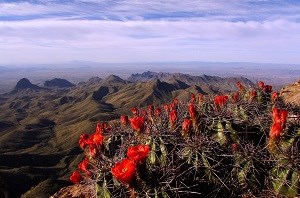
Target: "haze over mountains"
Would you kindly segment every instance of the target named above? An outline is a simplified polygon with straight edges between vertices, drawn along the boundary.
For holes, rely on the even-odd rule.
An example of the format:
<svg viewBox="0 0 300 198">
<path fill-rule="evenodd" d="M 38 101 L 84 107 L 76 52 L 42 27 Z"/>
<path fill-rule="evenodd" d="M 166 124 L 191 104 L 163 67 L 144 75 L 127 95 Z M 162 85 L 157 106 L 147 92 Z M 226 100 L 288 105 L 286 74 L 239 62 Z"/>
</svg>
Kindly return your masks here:
<svg viewBox="0 0 300 198">
<path fill-rule="evenodd" d="M 0 174 L 8 185 L 8 189 L 13 197 L 17 197 L 29 190 L 25 197 L 38 196 L 40 192 L 44 196 L 53 194 L 59 187 L 68 184 L 68 178 L 72 170 L 81 159 L 80 150 L 77 146 L 79 135 L 85 132 L 89 133 L 93 132 L 94 126 L 97 121 L 107 121 L 119 119 L 120 115 L 128 112 L 131 107 L 143 107 L 152 103 L 157 105 L 169 102 L 175 97 L 185 100 L 189 97 L 191 93 L 214 94 L 236 90 L 236 82 L 240 81 L 246 86 L 253 86 L 252 82 L 246 78 L 229 77 L 225 78 L 205 75 L 195 76 L 178 73 L 164 73 L 147 72 L 140 74 L 133 74 L 126 80 L 116 75 L 110 75 L 104 78 L 94 77 L 85 82 L 80 82 L 76 86 L 64 79 L 47 80 L 44 86 L 34 84 L 25 78 L 18 81 L 13 90 L 0 96 Z M 24 184 L 16 189 L 21 179 Z"/>
<path fill-rule="evenodd" d="M 300 75 L 300 65 L 284 64 L 249 63 L 244 63 L 234 62 L 230 63 L 212 62 L 172 62 L 150 63 L 102 63 L 83 61 L 72 61 L 67 63 L 45 64 L 26 64 L 15 66 L 17 65 L 0 65 L 0 93 L 5 93 L 12 89 L 18 81 L 20 79 L 25 77 L 31 80 L 33 84 L 43 85 L 45 79 L 61 78 L 66 79 L 75 84 L 82 81 L 86 81 L 93 76 L 98 76 L 103 78 L 111 74 L 117 75 L 125 79 L 129 77 L 133 73 L 141 73 L 147 70 L 157 72 L 169 72 L 174 73 L 178 72 L 195 75 L 211 75 L 223 77 L 242 76 L 247 78 L 255 82 L 259 80 L 263 80 L 267 83 L 275 85 L 278 89 L 287 84 L 297 81 Z"/>
</svg>

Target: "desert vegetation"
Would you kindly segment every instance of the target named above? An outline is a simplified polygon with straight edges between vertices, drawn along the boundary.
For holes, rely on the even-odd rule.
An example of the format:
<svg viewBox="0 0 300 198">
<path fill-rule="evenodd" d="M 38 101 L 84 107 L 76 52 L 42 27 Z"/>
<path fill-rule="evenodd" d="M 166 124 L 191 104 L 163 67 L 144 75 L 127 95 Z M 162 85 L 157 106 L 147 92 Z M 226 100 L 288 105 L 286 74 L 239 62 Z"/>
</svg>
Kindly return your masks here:
<svg viewBox="0 0 300 198">
<path fill-rule="evenodd" d="M 79 193 L 71 196 L 96 197 L 224 197 L 294 197 L 299 196 L 300 190 L 300 156 L 299 152 L 300 144 L 300 131 L 299 108 L 283 103 L 281 96 L 276 92 L 272 92 L 272 86 L 259 82 L 255 88 L 249 88 L 238 82 L 238 92 L 222 95 L 200 95 L 190 94 L 190 98 L 179 100 L 175 98 L 171 103 L 158 106 L 149 105 L 146 109 L 131 108 L 132 115 L 122 115 L 119 122 L 109 123 L 98 123 L 93 134 L 82 133 L 78 142 L 86 155 L 70 177 L 75 187 L 84 189 L 72 193 Z M 72 194 L 67 187 L 56 193 L 53 197 L 61 197 Z"/>
</svg>

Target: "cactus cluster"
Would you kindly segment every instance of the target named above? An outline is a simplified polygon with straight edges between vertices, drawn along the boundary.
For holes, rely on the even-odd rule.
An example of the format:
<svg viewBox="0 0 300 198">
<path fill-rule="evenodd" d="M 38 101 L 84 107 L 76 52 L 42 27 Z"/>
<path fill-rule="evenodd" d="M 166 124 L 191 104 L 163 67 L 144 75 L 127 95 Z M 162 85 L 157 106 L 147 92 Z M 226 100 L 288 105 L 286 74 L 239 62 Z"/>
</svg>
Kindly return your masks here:
<svg viewBox="0 0 300 198">
<path fill-rule="evenodd" d="M 93 183 L 98 197 L 224 197 L 265 197 L 280 196 L 295 197 L 300 195 L 300 130 L 299 109 L 282 103 L 280 95 L 272 91 L 272 86 L 259 82 L 257 87 L 248 90 L 241 83 L 237 83 L 238 91 L 227 95 L 207 96 L 191 94 L 190 98 L 183 101 L 175 99 L 170 103 L 157 107 L 150 105 L 145 109 L 131 108 L 132 116 L 122 115 L 119 123 L 112 126 L 98 122 L 95 132 L 91 135 L 83 134 L 80 138 L 79 143 L 86 155 L 76 171 L 71 175 L 70 180 L 75 183 Z"/>
</svg>

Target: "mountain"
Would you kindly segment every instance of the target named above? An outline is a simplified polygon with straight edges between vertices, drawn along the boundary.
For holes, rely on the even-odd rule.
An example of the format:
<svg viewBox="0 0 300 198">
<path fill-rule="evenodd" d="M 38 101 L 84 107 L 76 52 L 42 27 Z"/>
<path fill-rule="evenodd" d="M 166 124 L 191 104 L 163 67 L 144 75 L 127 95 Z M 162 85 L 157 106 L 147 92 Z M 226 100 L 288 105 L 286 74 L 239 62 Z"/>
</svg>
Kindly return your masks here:
<svg viewBox="0 0 300 198">
<path fill-rule="evenodd" d="M 23 90 L 27 89 L 38 90 L 42 88 L 38 86 L 31 83 L 28 79 L 24 78 L 23 78 L 19 80 L 16 85 L 14 89 L 15 90 Z"/>
<path fill-rule="evenodd" d="M 126 81 L 119 77 L 115 75 L 111 75 L 109 76 L 105 79 L 103 80 L 107 83 L 126 83 Z"/>
<path fill-rule="evenodd" d="M 195 76 L 177 73 L 176 74 L 166 73 L 145 72 L 141 74 L 135 74 L 126 80 L 115 75 L 111 75 L 103 79 L 94 77 L 86 82 L 81 82 L 69 89 L 59 89 L 55 87 L 65 87 L 66 83 L 63 79 L 51 81 L 51 85 L 45 89 L 33 84 L 27 79 L 21 79 L 12 91 L 7 94 L 0 95 L 0 175 L 7 185 L 11 197 L 18 197 L 27 192 L 23 197 L 39 197 L 52 194 L 60 188 L 69 184 L 68 177 L 82 158 L 82 152 L 78 147 L 79 136 L 83 133 L 92 133 L 96 122 L 112 122 L 118 119 L 122 113 L 130 115 L 130 107 L 144 107 L 150 104 L 159 105 L 170 102 L 173 98 L 188 99 L 192 93 L 213 94 L 236 90 L 236 82 L 240 81 L 247 86 L 253 86 L 252 82 L 245 78 L 222 78 L 214 76 Z M 19 185 L 21 180 L 23 184 Z"/>
<path fill-rule="evenodd" d="M 253 81 L 252 83 L 249 79 L 242 77 L 227 77 L 223 78 L 216 76 L 200 75 L 202 76 L 195 76 L 187 74 L 177 73 L 165 73 L 159 72 L 161 73 L 152 72 L 148 71 L 141 74 L 132 74 L 127 80 L 131 82 L 147 82 L 152 80 L 159 79 L 159 80 L 171 83 L 178 82 L 184 83 L 189 86 L 196 85 L 201 88 L 202 91 L 206 93 L 228 92 L 236 89 L 236 82 L 240 81 L 243 84 L 247 86 L 254 86 Z"/>
<path fill-rule="evenodd" d="M 53 78 L 55 79 L 45 81 L 44 86 L 47 87 L 52 87 L 63 88 L 67 88 L 74 87 L 75 85 L 65 79 L 57 78 Z"/>
<path fill-rule="evenodd" d="M 34 94 L 35 93 L 39 92 L 48 91 L 48 89 L 47 88 L 39 87 L 38 85 L 32 84 L 27 78 L 23 78 L 19 80 L 16 85 L 11 91 L 4 94 L 2 95 L 5 96 L 9 95 L 14 96 L 19 95 L 21 96 L 25 94 L 26 95 Z M 2 101 L 3 100 L 3 96 L 0 100 L 0 105 L 1 103 L 1 99 Z M 6 100 L 6 97 L 4 97 L 4 100 Z M 1 98 L 1 95 L 0 97 Z"/>
</svg>

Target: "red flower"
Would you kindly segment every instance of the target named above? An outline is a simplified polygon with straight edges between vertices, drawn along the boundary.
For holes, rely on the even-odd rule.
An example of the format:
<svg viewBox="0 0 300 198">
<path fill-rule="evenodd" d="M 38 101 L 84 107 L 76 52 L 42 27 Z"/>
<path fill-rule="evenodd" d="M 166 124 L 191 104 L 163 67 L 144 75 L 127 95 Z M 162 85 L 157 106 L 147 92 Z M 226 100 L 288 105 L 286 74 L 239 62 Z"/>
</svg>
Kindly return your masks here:
<svg viewBox="0 0 300 198">
<path fill-rule="evenodd" d="M 253 89 L 250 93 L 250 99 L 252 100 L 256 99 L 257 95 L 257 94 L 256 90 Z"/>
<path fill-rule="evenodd" d="M 113 176 L 118 180 L 124 183 L 130 183 L 132 180 L 135 174 L 136 170 L 136 165 L 133 160 L 128 159 L 124 159 L 120 162 L 118 162 L 112 167 L 111 171 Z"/>
<path fill-rule="evenodd" d="M 166 112 L 166 114 L 170 114 L 169 113 L 171 110 L 171 108 L 169 104 L 164 104 L 164 108 Z"/>
<path fill-rule="evenodd" d="M 233 95 L 233 102 L 236 103 L 239 99 L 239 92 L 235 92 Z"/>
<path fill-rule="evenodd" d="M 154 106 L 153 105 L 149 105 L 148 108 L 148 113 L 149 115 L 153 115 L 154 113 Z"/>
<path fill-rule="evenodd" d="M 195 102 L 196 98 L 194 93 L 192 93 L 191 98 L 191 102 Z"/>
<path fill-rule="evenodd" d="M 273 124 L 270 130 L 270 137 L 271 139 L 275 139 L 279 138 L 283 130 L 283 126 L 280 122 L 277 122 L 273 123 Z"/>
<path fill-rule="evenodd" d="M 263 81 L 259 81 L 258 83 L 258 87 L 262 89 L 264 89 L 265 85 Z"/>
<path fill-rule="evenodd" d="M 162 109 L 158 107 L 159 108 L 156 108 L 154 113 L 156 117 L 157 116 L 160 116 L 162 112 Z"/>
<path fill-rule="evenodd" d="M 79 183 L 82 178 L 78 171 L 74 171 L 72 175 L 70 177 L 70 181 L 74 183 Z"/>
<path fill-rule="evenodd" d="M 88 158 L 85 158 L 85 159 L 81 161 L 81 162 L 78 166 L 79 170 L 86 172 L 89 172 L 88 167 L 89 169 L 89 162 Z"/>
<path fill-rule="evenodd" d="M 101 135 L 104 131 L 104 125 L 105 127 L 104 123 L 103 126 L 101 123 L 97 123 L 96 128 L 96 133 L 101 133 Z"/>
<path fill-rule="evenodd" d="M 176 105 L 178 105 L 178 99 L 176 98 L 173 99 L 173 104 Z"/>
<path fill-rule="evenodd" d="M 170 113 L 169 118 L 169 120 L 172 126 L 175 122 L 176 122 L 178 118 L 177 111 L 176 110 L 172 110 Z"/>
<path fill-rule="evenodd" d="M 226 104 L 228 100 L 228 96 L 226 95 L 218 95 L 220 96 L 216 96 L 214 100 L 214 103 L 217 108 L 219 107 L 223 107 L 225 104 L 226 106 Z"/>
<path fill-rule="evenodd" d="M 139 114 L 139 110 L 135 107 L 133 108 L 131 108 L 131 112 L 136 116 Z"/>
<path fill-rule="evenodd" d="M 272 91 L 272 86 L 270 85 L 265 85 L 264 88 L 263 88 L 265 93 L 271 93 Z"/>
<path fill-rule="evenodd" d="M 129 159 L 134 161 L 135 163 L 140 164 L 144 163 L 148 156 L 150 151 L 150 149 L 149 145 L 136 145 L 138 146 L 134 146 L 128 147 L 127 151 L 127 155 Z"/>
<path fill-rule="evenodd" d="M 279 96 L 279 93 L 277 92 L 273 92 L 271 95 L 272 101 L 276 101 Z"/>
<path fill-rule="evenodd" d="M 273 118 L 273 122 L 278 122 L 282 123 L 283 126 L 286 122 L 287 117 L 288 115 L 288 111 L 286 110 L 275 108 L 273 108 L 272 114 Z"/>
<path fill-rule="evenodd" d="M 178 109 L 177 108 L 177 104 L 173 102 L 169 105 L 170 111 Z"/>
<path fill-rule="evenodd" d="M 90 140 L 94 143 L 92 144 L 101 145 L 103 143 L 104 137 L 102 134 L 96 132 L 90 136 Z"/>
<path fill-rule="evenodd" d="M 241 91 L 245 91 L 245 89 L 243 85 L 242 85 L 240 81 L 237 82 L 237 86 Z"/>
<path fill-rule="evenodd" d="M 91 157 L 94 157 L 98 156 L 99 153 L 98 150 L 97 146 L 94 144 L 90 144 L 89 147 L 89 153 Z"/>
<path fill-rule="evenodd" d="M 276 108 L 273 108 L 272 113 L 273 121 L 273 125 L 271 126 L 270 133 L 270 138 L 279 138 L 284 129 L 286 123 L 287 115 L 288 117 L 288 112 L 289 111 Z"/>
<path fill-rule="evenodd" d="M 186 135 L 190 129 L 192 124 L 192 120 L 188 119 L 184 119 L 184 121 L 182 125 L 182 129 L 185 136 Z"/>
<path fill-rule="evenodd" d="M 189 112 L 190 116 L 194 121 L 197 117 L 197 112 L 195 107 L 193 103 L 190 103 L 189 106 Z"/>
<path fill-rule="evenodd" d="M 238 144 L 236 143 L 234 143 L 230 146 L 232 146 L 232 150 L 234 151 L 238 151 Z"/>
<path fill-rule="evenodd" d="M 146 110 L 142 109 L 140 115 L 142 116 L 146 116 L 147 114 Z"/>
<path fill-rule="evenodd" d="M 128 116 L 126 115 L 121 115 L 121 124 L 126 126 L 129 122 Z"/>
<path fill-rule="evenodd" d="M 141 116 L 139 117 L 135 117 L 131 119 L 130 118 L 131 126 L 135 131 L 139 132 L 143 130 L 144 128 L 145 117 Z"/>
<path fill-rule="evenodd" d="M 89 135 L 85 133 L 86 134 L 82 134 L 79 139 L 79 142 L 80 148 L 84 149 L 83 148 L 85 147 L 86 143 L 89 138 Z"/>
</svg>

